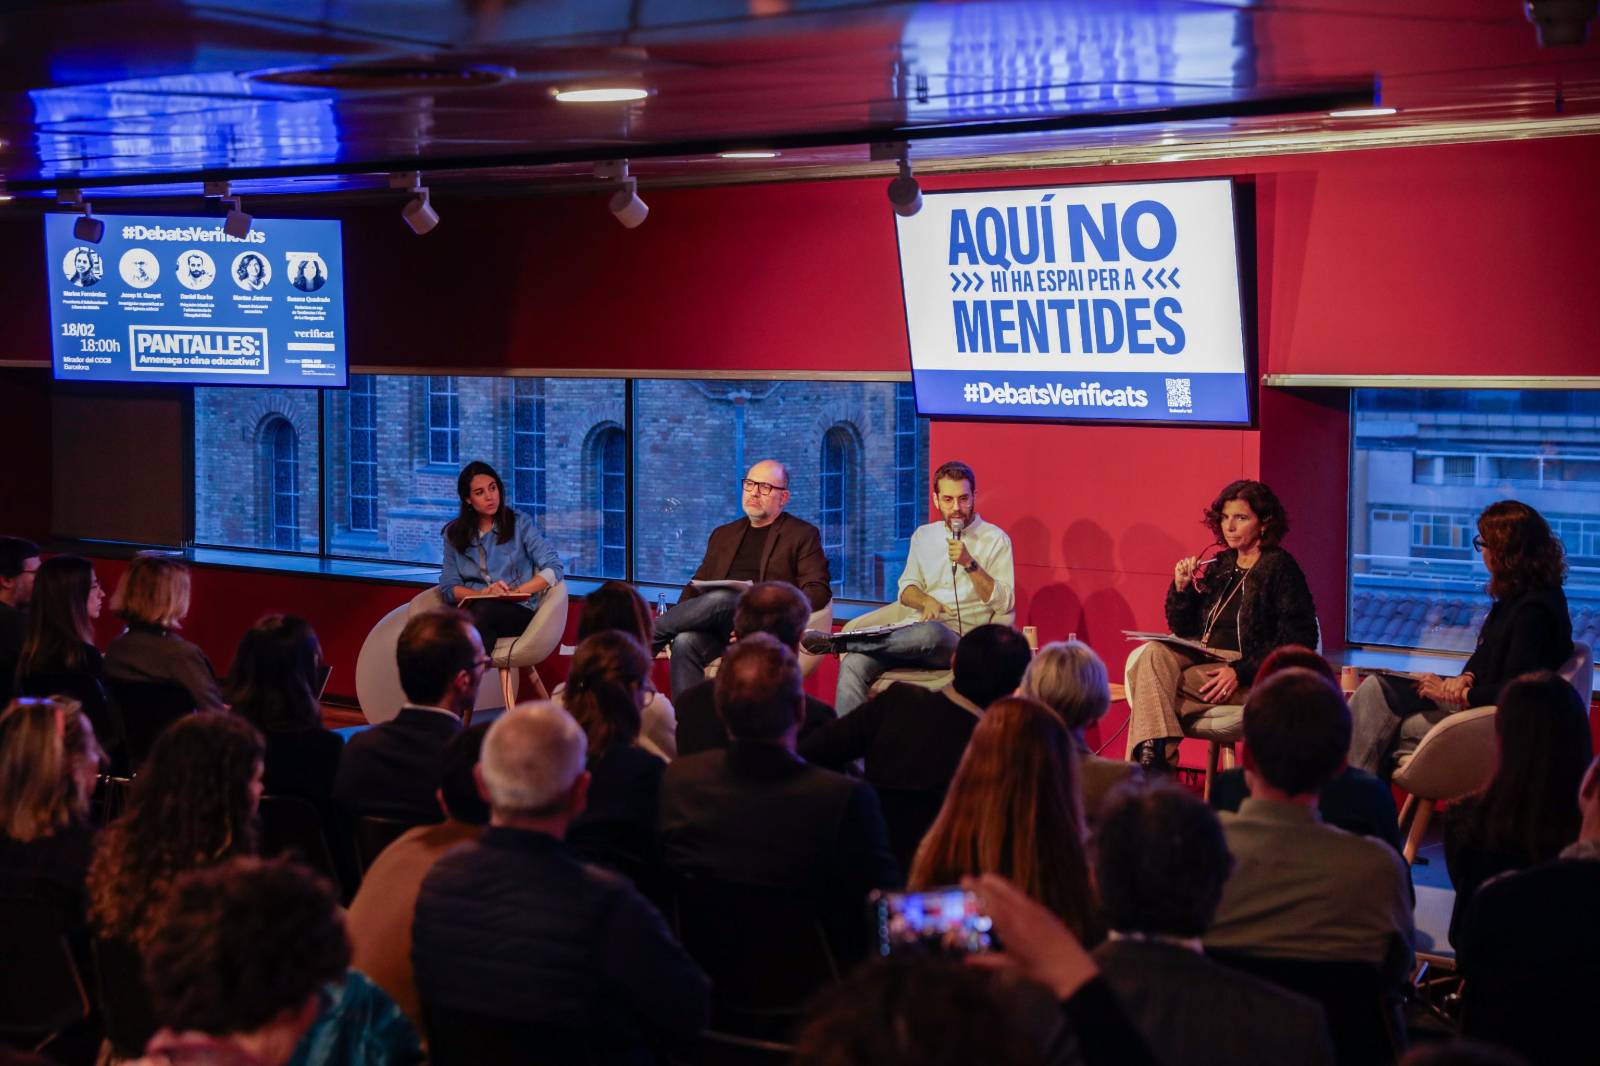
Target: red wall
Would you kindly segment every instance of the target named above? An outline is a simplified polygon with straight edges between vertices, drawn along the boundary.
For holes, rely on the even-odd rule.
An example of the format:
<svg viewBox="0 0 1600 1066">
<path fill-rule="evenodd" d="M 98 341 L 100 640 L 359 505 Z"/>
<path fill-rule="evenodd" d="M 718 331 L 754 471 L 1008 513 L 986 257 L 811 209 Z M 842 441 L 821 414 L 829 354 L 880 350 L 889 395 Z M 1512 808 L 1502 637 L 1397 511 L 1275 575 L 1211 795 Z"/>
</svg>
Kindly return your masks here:
<svg viewBox="0 0 1600 1066">
<path fill-rule="evenodd" d="M 636 232 L 614 225 L 598 196 L 471 202 L 445 191 L 435 198 L 444 221 L 427 239 L 412 238 L 390 207 L 352 212 L 345 236 L 352 359 L 366 366 L 906 371 L 908 365 L 892 223 L 881 179 L 647 192 L 652 218 Z M 1600 199 L 1592 195 L 1600 141 L 1589 137 L 1162 165 L 929 177 L 927 189 L 1236 175 L 1253 195 L 1260 368 L 1263 372 L 1583 375 L 1597 370 L 1588 309 L 1600 278 Z M 931 458 L 963 457 L 978 471 L 980 508 L 1012 533 L 1017 552 L 1021 618 L 1050 640 L 1074 631 L 1097 647 L 1118 678 L 1126 648 L 1120 629 L 1160 625 L 1161 591 L 1174 559 L 1206 543 L 1199 512 L 1216 488 L 1239 476 L 1262 476 L 1285 496 L 1295 527 L 1287 542 L 1309 573 L 1329 648 L 1342 642 L 1347 433 L 1344 396 L 1262 391 L 1258 428 L 1246 431 L 937 424 Z M 354 654 L 367 627 L 409 590 L 325 579 L 218 572 L 198 576 L 192 632 L 222 665 L 241 627 L 268 607 L 294 608 L 313 618 L 341 678 L 353 678 Z M 0 310 L 13 306 L 10 357 L 47 355 L 39 272 L 19 269 Z M 0 513 L 15 529 L 39 529 L 50 491 L 17 486 Z M 39 261 L 39 234 L 0 233 L 0 263 Z M 31 406 L 37 383 L 16 400 L 8 378 L 5 410 Z"/>
</svg>

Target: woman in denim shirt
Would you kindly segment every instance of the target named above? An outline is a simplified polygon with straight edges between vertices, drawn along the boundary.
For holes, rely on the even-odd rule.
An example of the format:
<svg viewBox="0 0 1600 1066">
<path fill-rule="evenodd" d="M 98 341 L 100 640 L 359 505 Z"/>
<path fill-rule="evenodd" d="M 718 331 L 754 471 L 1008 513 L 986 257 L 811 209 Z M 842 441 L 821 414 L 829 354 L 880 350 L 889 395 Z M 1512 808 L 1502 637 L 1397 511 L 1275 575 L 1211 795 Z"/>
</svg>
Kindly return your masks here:
<svg viewBox="0 0 1600 1066">
<path fill-rule="evenodd" d="M 529 517 L 504 504 L 503 484 L 494 469 L 482 461 L 469 462 L 458 477 L 457 490 L 462 504 L 458 516 L 445 526 L 441 584 L 447 600 L 469 611 L 486 650 L 492 652 L 497 638 L 521 636 L 542 594 L 562 579 L 563 568 L 556 552 Z"/>
</svg>

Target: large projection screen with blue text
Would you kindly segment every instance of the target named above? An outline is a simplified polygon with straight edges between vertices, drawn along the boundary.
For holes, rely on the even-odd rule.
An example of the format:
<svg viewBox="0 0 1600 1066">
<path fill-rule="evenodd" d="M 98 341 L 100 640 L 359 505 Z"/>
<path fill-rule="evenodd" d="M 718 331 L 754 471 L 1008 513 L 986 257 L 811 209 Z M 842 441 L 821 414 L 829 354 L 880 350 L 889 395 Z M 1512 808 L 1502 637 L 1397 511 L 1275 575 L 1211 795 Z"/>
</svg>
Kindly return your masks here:
<svg viewBox="0 0 1600 1066">
<path fill-rule="evenodd" d="M 920 213 L 896 219 L 905 308 L 918 412 L 929 417 L 1018 421 L 1127 422 L 1193 425 L 1249 425 L 1252 418 L 1250 367 L 1245 340 L 1232 180 L 1210 180 L 926 193 Z"/>
<path fill-rule="evenodd" d="M 76 214 L 46 215 L 46 278 L 51 305 L 54 376 L 60 380 L 181 384 L 343 387 L 347 380 L 340 222 L 323 220 L 256 220 L 243 240 L 226 236 L 221 218 L 104 216 L 104 237 L 98 244 L 79 241 L 73 233 Z"/>
</svg>

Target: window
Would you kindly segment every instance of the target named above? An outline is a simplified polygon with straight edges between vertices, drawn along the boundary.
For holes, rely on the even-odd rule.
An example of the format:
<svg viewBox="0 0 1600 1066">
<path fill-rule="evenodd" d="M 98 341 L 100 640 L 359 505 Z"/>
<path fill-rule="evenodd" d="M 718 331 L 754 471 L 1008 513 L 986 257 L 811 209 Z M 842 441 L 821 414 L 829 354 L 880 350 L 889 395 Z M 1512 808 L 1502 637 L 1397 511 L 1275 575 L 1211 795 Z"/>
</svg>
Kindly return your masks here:
<svg viewBox="0 0 1600 1066">
<path fill-rule="evenodd" d="M 459 393 L 455 377 L 432 376 L 427 379 L 426 392 L 427 460 L 431 465 L 459 465 Z"/>
<path fill-rule="evenodd" d="M 377 532 L 377 415 L 376 378 L 368 374 L 351 377 L 348 393 L 347 472 L 350 530 L 358 532 Z"/>
<path fill-rule="evenodd" d="M 545 524 L 546 510 L 545 411 L 544 383 L 542 379 L 516 378 L 513 385 L 511 496 L 514 506 L 532 516 L 541 529 Z"/>
<path fill-rule="evenodd" d="M 1497 499 L 1516 498 L 1540 510 L 1564 544 L 1570 569 L 1565 589 L 1574 622 L 1574 638 L 1593 643 L 1600 638 L 1600 391 L 1362 389 L 1353 392 L 1348 633 L 1352 643 L 1470 652 L 1490 603 L 1484 589 L 1489 576 L 1472 544 L 1479 512 Z"/>
<path fill-rule="evenodd" d="M 194 389 L 194 540 L 198 545 L 276 551 L 320 551 L 321 545 L 317 523 L 320 465 L 316 457 L 321 425 L 319 391 L 310 389 L 223 388 L 211 387 Z"/>
<path fill-rule="evenodd" d="M 849 482 L 850 441 L 847 430 L 835 426 L 824 435 L 821 448 L 820 479 L 820 506 L 819 515 L 822 546 L 828 559 L 831 582 L 836 594 L 843 594 L 848 584 L 848 559 L 846 555 L 847 505 Z"/>
<path fill-rule="evenodd" d="M 908 537 L 926 510 L 927 422 L 916 417 L 910 388 L 893 382 L 493 377 L 353 374 L 348 390 L 195 389 L 195 537 L 199 544 L 274 550 L 293 533 L 298 549 L 343 558 L 438 564 L 442 527 L 457 513 L 456 476 L 465 461 L 485 461 L 500 473 L 511 505 L 535 518 L 574 578 L 620 578 L 648 584 L 682 585 L 697 567 L 712 529 L 741 515 L 739 480 L 755 461 L 773 457 L 790 469 L 789 512 L 827 530 L 837 594 L 869 601 L 890 597 L 904 564 Z M 268 423 L 277 418 L 292 426 L 294 449 L 280 467 L 269 449 Z M 436 450 L 454 446 L 454 461 L 438 463 Z M 337 473 L 320 482 L 324 464 Z"/>
<path fill-rule="evenodd" d="M 292 425 L 285 418 L 277 418 L 268 423 L 264 434 L 270 490 L 271 542 L 278 550 L 299 551 L 299 537 L 298 442 Z"/>
<path fill-rule="evenodd" d="M 627 541 L 626 436 L 621 427 L 609 426 L 601 429 L 597 435 L 593 449 L 595 501 L 600 518 L 598 525 L 599 562 L 597 576 L 621 578 L 626 576 Z"/>
</svg>

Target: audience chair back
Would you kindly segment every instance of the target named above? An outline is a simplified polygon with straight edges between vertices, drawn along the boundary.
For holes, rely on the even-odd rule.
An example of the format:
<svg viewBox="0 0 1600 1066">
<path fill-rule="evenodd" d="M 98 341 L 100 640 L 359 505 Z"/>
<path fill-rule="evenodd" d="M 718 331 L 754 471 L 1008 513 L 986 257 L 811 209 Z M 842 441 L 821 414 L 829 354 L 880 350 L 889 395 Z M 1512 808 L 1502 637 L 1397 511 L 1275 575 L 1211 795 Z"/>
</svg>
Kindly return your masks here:
<svg viewBox="0 0 1600 1066">
<path fill-rule="evenodd" d="M 1387 991 L 1385 980 L 1377 966 L 1358 962 L 1271 958 L 1231 952 L 1208 952 L 1216 961 L 1317 1001 L 1323 1006 L 1334 1047 L 1336 1062 L 1343 1066 L 1379 1066 L 1395 1062 L 1404 1044 L 1404 1026 L 1396 1003 Z"/>
<path fill-rule="evenodd" d="M 117 709 L 126 732 L 129 766 L 136 770 L 143 762 L 156 739 L 169 725 L 195 712 L 195 702 L 189 691 L 181 685 L 164 682 L 133 682 L 110 680 L 108 686 L 112 703 Z"/>
<path fill-rule="evenodd" d="M 1407 835 L 1403 854 L 1408 862 L 1414 861 L 1437 803 L 1470 794 L 1486 786 L 1492 779 L 1498 762 L 1495 723 L 1496 708 L 1491 705 L 1454 713 L 1435 724 L 1393 774 L 1392 783 L 1408 793 L 1400 815 L 1400 830 Z M 1587 707 L 1593 692 L 1593 655 L 1589 644 L 1575 641 L 1573 654 L 1558 672 L 1570 683 Z"/>
<path fill-rule="evenodd" d="M 142 1055 L 145 1046 L 159 1028 L 149 994 L 143 980 L 140 954 L 133 945 L 118 939 L 94 939 L 91 944 L 97 1001 L 108 1041 L 118 1058 L 134 1059 Z"/>
<path fill-rule="evenodd" d="M 1203 797 L 1209 802 L 1214 777 L 1219 769 L 1231 769 L 1236 763 L 1235 745 L 1243 739 L 1243 704 L 1223 704 L 1206 708 L 1198 713 L 1181 719 L 1180 723 L 1184 737 L 1208 742 L 1207 760 L 1203 782 Z M 1124 698 L 1131 708 L 1134 697 L 1133 666 L 1149 647 L 1148 643 L 1141 643 L 1134 648 L 1125 662 L 1124 683 Z M 1318 620 L 1315 651 L 1321 655 L 1322 645 L 1320 625 Z"/>
<path fill-rule="evenodd" d="M 362 875 L 369 870 L 380 854 L 386 847 L 416 824 L 406 820 L 369 815 L 361 815 L 353 819 L 354 846 Z"/>
<path fill-rule="evenodd" d="M 536 1062 L 550 1066 L 582 1066 L 617 1062 L 611 1050 L 595 1045 L 599 1035 L 591 1029 L 569 1028 L 495 1017 L 423 1004 L 424 1026 L 428 1034 L 429 1062 L 434 1066 L 510 1066 L 517 1063 Z"/>
<path fill-rule="evenodd" d="M 954 672 L 949 668 L 938 670 L 905 668 L 888 670 L 875 681 L 870 690 L 870 695 L 876 695 L 895 683 L 910 683 L 933 691 L 950 683 Z M 851 632 L 870 627 L 894 624 L 916 616 L 918 612 L 902 604 L 895 602 L 847 621 L 841 628 L 842 632 Z M 994 615 L 989 621 L 994 624 L 1015 625 L 1015 611 Z"/>
<path fill-rule="evenodd" d="M 328 880 L 342 899 L 348 901 L 353 895 L 355 886 L 344 885 L 320 814 L 313 803 L 301 796 L 289 795 L 263 795 L 260 800 L 261 850 L 263 857 L 289 856 Z"/>
<path fill-rule="evenodd" d="M 838 980 L 840 972 L 832 942 L 814 901 L 789 890 L 734 884 L 703 877 L 684 877 L 674 886 L 672 911 L 673 925 L 681 943 L 711 979 L 713 988 L 712 1029 L 759 1039 L 788 1040 L 811 997 L 822 988 Z M 866 922 L 864 903 L 860 921 Z"/>
<path fill-rule="evenodd" d="M 92 1004 L 71 951 L 59 907 L 42 899 L 9 891 L 0 894 L 0 972 L 0 1041 L 38 1051 L 62 1032 L 88 1017 Z"/>
<path fill-rule="evenodd" d="M 97 740 L 109 759 L 113 769 L 124 772 L 128 767 L 127 732 L 120 712 L 101 680 L 88 673 L 51 672 L 31 674 L 18 688 L 16 696 L 44 697 L 54 695 L 66 696 L 78 702 L 94 728 Z"/>
</svg>

